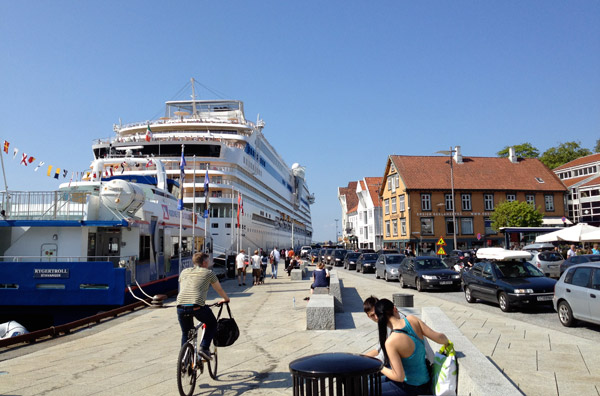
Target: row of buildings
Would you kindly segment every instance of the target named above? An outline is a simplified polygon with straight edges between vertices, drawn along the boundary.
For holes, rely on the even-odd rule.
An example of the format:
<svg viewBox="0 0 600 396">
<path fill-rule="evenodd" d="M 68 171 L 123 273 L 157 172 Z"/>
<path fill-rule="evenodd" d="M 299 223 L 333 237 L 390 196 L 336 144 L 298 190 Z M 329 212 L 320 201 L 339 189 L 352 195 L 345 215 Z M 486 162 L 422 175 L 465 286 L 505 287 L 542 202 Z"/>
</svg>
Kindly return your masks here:
<svg viewBox="0 0 600 396">
<path fill-rule="evenodd" d="M 366 177 L 337 189 L 342 212 L 342 239 L 346 244 L 359 248 L 390 248 L 403 249 L 409 246 L 417 252 L 430 252 L 436 249 L 436 243 L 442 237 L 447 244 L 445 250 L 466 249 L 503 244 L 504 236 L 491 229 L 490 216 L 496 206 L 504 201 L 525 201 L 539 209 L 544 216 L 544 226 L 558 226 L 579 222 L 600 225 L 600 153 L 580 158 L 551 171 L 539 159 L 517 158 L 514 149 L 510 150 L 508 158 L 463 156 L 458 145 L 445 156 L 412 156 L 392 155 L 387 158 L 383 177 Z"/>
</svg>

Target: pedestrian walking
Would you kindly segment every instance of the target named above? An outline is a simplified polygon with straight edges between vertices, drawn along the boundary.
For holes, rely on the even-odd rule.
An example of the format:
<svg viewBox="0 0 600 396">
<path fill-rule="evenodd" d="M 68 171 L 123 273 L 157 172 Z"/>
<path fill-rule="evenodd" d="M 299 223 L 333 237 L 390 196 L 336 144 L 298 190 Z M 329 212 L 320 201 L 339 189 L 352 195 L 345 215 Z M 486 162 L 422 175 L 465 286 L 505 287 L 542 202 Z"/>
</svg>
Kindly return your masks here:
<svg viewBox="0 0 600 396">
<path fill-rule="evenodd" d="M 260 252 L 256 249 L 253 256 L 251 257 L 252 267 L 253 285 L 258 285 L 260 280 L 261 266 L 261 258 L 258 253 Z"/>
<path fill-rule="evenodd" d="M 245 250 L 241 249 L 239 253 L 236 257 L 236 265 L 238 276 L 238 282 L 239 286 L 244 285 L 246 285 L 245 281 L 246 269 L 246 265 Z"/>
<path fill-rule="evenodd" d="M 276 246 L 271 253 L 270 256 L 271 267 L 272 275 L 272 280 L 273 278 L 277 279 L 277 274 L 278 264 L 281 256 L 279 251 L 278 250 Z"/>
</svg>

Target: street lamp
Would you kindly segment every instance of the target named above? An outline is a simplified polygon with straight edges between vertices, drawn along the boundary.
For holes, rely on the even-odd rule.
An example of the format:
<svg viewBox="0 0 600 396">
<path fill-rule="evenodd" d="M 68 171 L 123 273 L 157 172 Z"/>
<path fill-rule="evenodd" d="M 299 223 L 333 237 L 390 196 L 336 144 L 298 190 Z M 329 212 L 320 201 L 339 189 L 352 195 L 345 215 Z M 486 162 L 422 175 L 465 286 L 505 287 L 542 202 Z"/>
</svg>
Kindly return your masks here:
<svg viewBox="0 0 600 396">
<path fill-rule="evenodd" d="M 450 166 L 451 182 L 452 208 L 453 230 L 453 235 L 454 249 L 457 249 L 456 226 L 456 222 L 455 211 L 456 211 L 455 204 L 453 169 L 453 154 L 456 152 L 451 146 L 449 151 L 437 151 L 436 153 L 447 155 L 449 155 L 450 159 Z"/>
<path fill-rule="evenodd" d="M 339 219 L 334 219 L 334 220 L 336 223 L 336 227 L 335 242 L 337 246 L 338 240 L 338 223 Z"/>
</svg>

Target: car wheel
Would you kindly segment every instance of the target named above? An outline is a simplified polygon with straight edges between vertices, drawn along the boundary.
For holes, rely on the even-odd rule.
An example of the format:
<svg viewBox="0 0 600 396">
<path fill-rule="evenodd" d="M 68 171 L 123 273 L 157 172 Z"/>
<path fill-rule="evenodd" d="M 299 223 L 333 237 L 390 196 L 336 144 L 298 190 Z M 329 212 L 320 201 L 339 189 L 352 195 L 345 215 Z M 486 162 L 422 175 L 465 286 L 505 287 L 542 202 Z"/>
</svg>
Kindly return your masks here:
<svg viewBox="0 0 600 396">
<path fill-rule="evenodd" d="M 568 303 L 565 301 L 561 301 L 558 305 L 558 316 L 560 321 L 563 326 L 567 327 L 571 327 L 575 324 L 575 320 L 573 317 L 572 310 Z"/>
<path fill-rule="evenodd" d="M 498 297 L 498 301 L 500 308 L 503 312 L 509 312 L 511 308 L 506 293 L 502 292 L 501 292 Z"/>
<path fill-rule="evenodd" d="M 464 290 L 465 294 L 465 298 L 468 303 L 473 303 L 477 300 L 472 296 L 470 287 L 466 286 L 465 286 Z"/>
<path fill-rule="evenodd" d="M 399 279 L 400 287 L 402 288 L 406 288 L 407 286 L 404 281 L 404 280 L 403 276 L 400 276 Z"/>
<path fill-rule="evenodd" d="M 416 283 L 416 287 L 417 291 L 421 292 L 423 290 L 421 282 L 421 278 L 417 278 Z"/>
<path fill-rule="evenodd" d="M 390 280 L 388 276 L 387 272 L 384 272 L 384 278 L 386 282 L 389 282 Z"/>
</svg>

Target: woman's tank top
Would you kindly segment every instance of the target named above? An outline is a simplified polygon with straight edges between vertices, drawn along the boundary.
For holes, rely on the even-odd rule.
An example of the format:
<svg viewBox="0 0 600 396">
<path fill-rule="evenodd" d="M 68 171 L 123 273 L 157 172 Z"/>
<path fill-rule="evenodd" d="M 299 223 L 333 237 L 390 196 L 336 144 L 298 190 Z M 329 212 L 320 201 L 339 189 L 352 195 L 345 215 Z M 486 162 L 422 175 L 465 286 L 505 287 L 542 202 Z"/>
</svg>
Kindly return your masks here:
<svg viewBox="0 0 600 396">
<path fill-rule="evenodd" d="M 405 373 L 405 382 L 408 384 L 418 386 L 428 383 L 430 379 L 426 363 L 426 353 L 424 343 L 424 341 L 417 336 L 409 322 L 406 318 L 404 318 L 405 326 L 403 329 L 394 329 L 393 332 L 398 333 L 404 333 L 411 337 L 415 346 L 413 353 L 407 358 L 401 358 L 401 359 Z"/>
<path fill-rule="evenodd" d="M 328 287 L 328 283 L 326 277 L 327 273 L 325 269 L 317 269 L 313 272 L 314 276 L 314 287 Z"/>
</svg>

